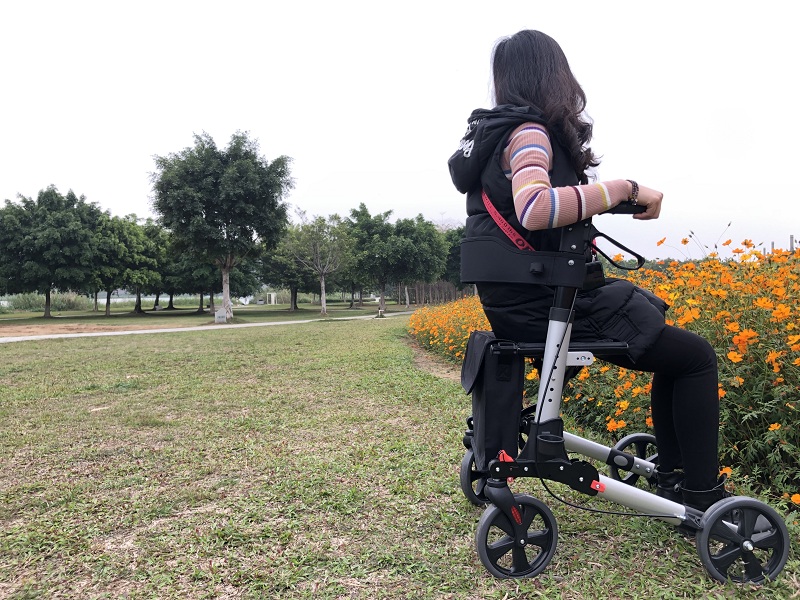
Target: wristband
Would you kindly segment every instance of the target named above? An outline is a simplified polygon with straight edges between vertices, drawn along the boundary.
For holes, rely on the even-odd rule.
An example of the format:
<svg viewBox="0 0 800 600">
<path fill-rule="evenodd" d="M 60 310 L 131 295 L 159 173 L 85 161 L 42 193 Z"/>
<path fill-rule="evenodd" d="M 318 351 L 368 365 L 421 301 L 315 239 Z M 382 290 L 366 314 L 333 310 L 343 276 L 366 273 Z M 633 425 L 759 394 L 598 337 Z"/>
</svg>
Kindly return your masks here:
<svg viewBox="0 0 800 600">
<path fill-rule="evenodd" d="M 632 180 L 627 180 L 632 186 L 631 194 L 628 199 L 633 205 L 637 205 L 638 201 L 639 186 L 637 182 Z"/>
</svg>

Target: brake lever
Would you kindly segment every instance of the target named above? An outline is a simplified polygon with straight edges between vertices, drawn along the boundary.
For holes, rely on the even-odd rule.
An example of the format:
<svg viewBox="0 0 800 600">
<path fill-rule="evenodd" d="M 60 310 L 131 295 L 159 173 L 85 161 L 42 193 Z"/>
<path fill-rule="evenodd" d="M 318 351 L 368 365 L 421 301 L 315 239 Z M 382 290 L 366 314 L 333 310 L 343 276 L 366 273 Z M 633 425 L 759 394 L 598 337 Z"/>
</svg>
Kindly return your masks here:
<svg viewBox="0 0 800 600">
<path fill-rule="evenodd" d="M 628 248 L 612 238 L 601 232 L 595 230 L 593 238 L 590 244 L 591 248 L 605 258 L 615 267 L 619 269 L 632 271 L 640 269 L 645 264 L 646 260 L 645 258 L 636 252 Z M 597 246 L 594 241 L 596 238 L 604 238 L 614 245 L 615 247 L 628 253 L 635 257 L 637 261 L 636 267 L 630 267 L 622 265 L 616 262 Z"/>
</svg>

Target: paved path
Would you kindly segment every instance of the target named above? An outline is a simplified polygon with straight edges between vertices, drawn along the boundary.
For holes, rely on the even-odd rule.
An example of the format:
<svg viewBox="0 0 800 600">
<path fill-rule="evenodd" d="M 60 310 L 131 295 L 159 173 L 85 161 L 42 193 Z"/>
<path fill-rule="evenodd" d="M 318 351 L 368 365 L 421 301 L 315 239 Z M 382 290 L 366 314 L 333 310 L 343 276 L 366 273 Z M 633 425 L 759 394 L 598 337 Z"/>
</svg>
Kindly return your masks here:
<svg viewBox="0 0 800 600">
<path fill-rule="evenodd" d="M 7 337 L 0 337 L 0 344 L 6 343 L 52 339 L 86 337 L 95 337 L 143 334 L 170 333 L 192 331 L 215 330 L 223 330 L 227 329 L 270 326 L 311 323 L 321 321 L 356 320 L 378 318 L 374 315 L 366 315 L 362 316 L 340 317 L 325 319 L 310 319 L 272 322 L 237 324 L 220 324 L 172 328 L 129 330 L 94 332 L 35 335 Z M 414 311 L 387 313 L 385 317 L 410 314 Z"/>
</svg>

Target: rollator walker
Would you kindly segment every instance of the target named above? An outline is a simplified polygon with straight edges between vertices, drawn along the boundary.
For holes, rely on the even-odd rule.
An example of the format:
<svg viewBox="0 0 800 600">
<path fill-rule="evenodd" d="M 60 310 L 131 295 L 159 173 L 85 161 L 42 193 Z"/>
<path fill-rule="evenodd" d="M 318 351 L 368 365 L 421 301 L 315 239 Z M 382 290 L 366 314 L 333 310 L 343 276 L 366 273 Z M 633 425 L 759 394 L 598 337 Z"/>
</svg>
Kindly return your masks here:
<svg viewBox="0 0 800 600">
<path fill-rule="evenodd" d="M 477 554 L 487 570 L 498 578 L 531 578 L 541 573 L 555 554 L 559 531 L 552 512 L 543 502 L 529 495 L 512 493 L 509 480 L 529 477 L 558 482 L 589 496 L 597 496 L 632 510 L 631 516 L 658 518 L 693 536 L 703 566 L 715 580 L 759 584 L 776 578 L 788 559 L 790 540 L 783 518 L 769 505 L 753 498 L 735 496 L 722 499 L 703 512 L 654 494 L 658 459 L 656 441 L 653 435 L 643 433 L 628 435 L 611 448 L 566 432 L 560 415 L 562 394 L 569 375 L 605 356 L 626 354 L 627 343 L 570 343 L 573 302 L 595 265 L 587 266 L 586 251 L 599 236 L 637 257 L 637 269 L 645 263 L 642 257 L 597 231 L 588 219 L 562 229 L 559 252 L 533 252 L 514 248 L 507 241 L 492 237 L 466 238 L 461 245 L 461 279 L 463 283 L 528 284 L 551 286 L 555 289 L 545 344 L 496 339 L 491 332 L 472 332 L 462 368 L 462 385 L 472 396 L 472 414 L 467 420 L 460 480 L 463 493 L 476 506 L 488 505 L 479 521 L 476 533 Z M 541 368 L 537 403 L 522 410 L 525 359 L 532 359 Z M 624 203 L 608 212 L 628 214 L 643 211 L 643 207 Z M 607 465 L 610 476 L 599 473 L 592 463 L 569 455 L 579 455 Z"/>
</svg>

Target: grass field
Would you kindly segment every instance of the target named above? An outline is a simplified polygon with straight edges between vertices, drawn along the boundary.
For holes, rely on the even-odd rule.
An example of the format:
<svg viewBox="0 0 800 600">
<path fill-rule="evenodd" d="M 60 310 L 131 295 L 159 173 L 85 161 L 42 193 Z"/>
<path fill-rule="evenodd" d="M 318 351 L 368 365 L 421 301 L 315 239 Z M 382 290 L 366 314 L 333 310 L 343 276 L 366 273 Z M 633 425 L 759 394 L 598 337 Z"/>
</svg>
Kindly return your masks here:
<svg viewBox="0 0 800 600">
<path fill-rule="evenodd" d="M 482 511 L 467 502 L 458 485 L 458 469 L 464 450 L 461 440 L 470 405 L 458 382 L 419 368 L 406 335 L 407 317 L 208 331 L 39 341 L 0 345 L 0 598 L 449 598 L 456 599 L 567 598 L 800 598 L 800 564 L 795 547 L 781 578 L 760 589 L 716 584 L 704 572 L 694 546 L 660 521 L 592 514 L 555 502 L 535 480 L 518 481 L 513 488 L 542 498 L 554 512 L 560 529 L 558 552 L 543 574 L 532 580 L 502 581 L 489 576 L 475 554 L 474 533 Z M 586 502 L 558 484 L 549 485 L 572 502 Z"/>
</svg>

